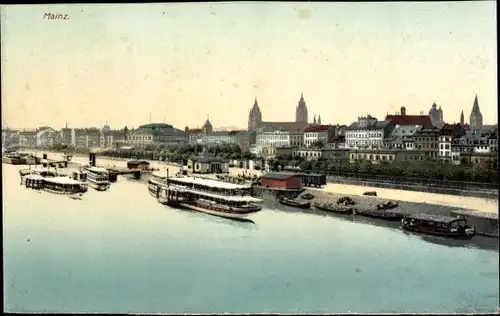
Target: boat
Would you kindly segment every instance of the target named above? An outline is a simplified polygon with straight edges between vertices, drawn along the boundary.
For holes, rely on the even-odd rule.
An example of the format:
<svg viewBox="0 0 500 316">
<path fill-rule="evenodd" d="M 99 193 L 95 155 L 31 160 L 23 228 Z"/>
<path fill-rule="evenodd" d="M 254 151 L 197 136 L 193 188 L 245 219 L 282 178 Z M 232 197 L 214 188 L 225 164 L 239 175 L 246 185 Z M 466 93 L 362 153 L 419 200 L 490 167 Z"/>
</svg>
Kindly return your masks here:
<svg viewBox="0 0 500 316">
<path fill-rule="evenodd" d="M 19 170 L 20 175 L 21 179 L 21 185 L 25 185 L 26 177 L 26 176 L 31 175 L 38 175 L 44 178 L 49 177 L 55 177 L 61 174 L 58 174 L 55 170 L 51 170 L 48 168 L 41 166 L 36 166 L 38 167 L 23 169 Z M 66 175 L 62 174 L 62 177 Z"/>
<path fill-rule="evenodd" d="M 397 213 L 389 211 L 381 210 L 354 210 L 352 214 L 357 215 L 368 217 L 382 219 L 392 221 L 400 221 L 404 216 L 404 215 Z"/>
<path fill-rule="evenodd" d="M 398 202 L 388 201 L 387 202 L 379 204 L 377 204 L 377 209 L 380 210 L 387 210 L 392 209 L 398 207 Z"/>
<path fill-rule="evenodd" d="M 44 177 L 38 174 L 30 174 L 25 177 L 24 185 L 28 188 L 39 190 L 43 190 L 49 192 L 59 194 L 69 195 L 73 195 L 87 192 L 88 189 L 86 183 L 70 178 L 66 176 L 52 177 Z"/>
<path fill-rule="evenodd" d="M 301 208 L 304 209 L 309 209 L 310 207 L 310 202 L 300 201 L 284 197 L 279 197 L 278 201 L 282 204 L 284 205 Z"/>
<path fill-rule="evenodd" d="M 157 194 L 159 185 L 166 185 L 167 183 L 168 175 L 168 171 L 164 174 L 157 171 L 152 173 L 148 179 L 148 190 L 151 195 L 156 198 L 157 198 Z"/>
<path fill-rule="evenodd" d="M 105 191 L 110 188 L 109 174 L 107 170 L 108 169 L 93 166 L 86 169 L 87 174 L 86 176 L 86 180 L 89 186 L 93 188 L 98 191 Z"/>
<path fill-rule="evenodd" d="M 349 215 L 353 213 L 353 207 L 338 205 L 340 204 L 320 203 L 315 203 L 314 206 L 317 209 L 334 213 Z"/>
<path fill-rule="evenodd" d="M 261 210 L 261 200 L 251 196 L 251 187 L 196 177 L 181 176 L 177 177 L 168 178 L 168 183 L 157 183 L 156 196 L 160 203 L 173 207 L 187 209 L 221 217 L 235 219 L 243 219 Z"/>
<path fill-rule="evenodd" d="M 377 196 L 377 192 L 375 191 L 367 191 L 363 193 L 363 195 L 368 196 Z"/>
<path fill-rule="evenodd" d="M 4 154 L 2 158 L 2 162 L 5 163 L 15 165 L 21 165 L 26 164 L 26 155 L 21 154 L 23 153 L 15 152 L 8 152 Z"/>
<path fill-rule="evenodd" d="M 463 218 L 459 217 L 426 214 L 420 213 L 421 214 L 408 215 L 401 220 L 403 229 L 412 232 L 433 235 L 457 238 L 466 238 L 464 239 L 472 238 L 475 234 L 475 228 L 467 224 L 467 220 Z"/>
</svg>

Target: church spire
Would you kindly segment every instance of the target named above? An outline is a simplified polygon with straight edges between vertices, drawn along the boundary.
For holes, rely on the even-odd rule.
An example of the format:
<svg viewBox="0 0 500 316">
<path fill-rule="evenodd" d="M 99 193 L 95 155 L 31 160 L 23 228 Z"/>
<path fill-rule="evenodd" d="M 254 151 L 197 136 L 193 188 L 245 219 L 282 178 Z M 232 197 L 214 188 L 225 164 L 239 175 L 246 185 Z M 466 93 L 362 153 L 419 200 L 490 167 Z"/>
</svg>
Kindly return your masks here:
<svg viewBox="0 0 500 316">
<path fill-rule="evenodd" d="M 313 124 L 317 124 L 316 117 L 316 115 L 314 115 L 313 122 Z"/>
<path fill-rule="evenodd" d="M 476 112 L 480 112 L 479 106 L 478 104 L 478 100 L 477 93 L 474 100 L 473 108 L 472 111 L 478 113 Z"/>
<path fill-rule="evenodd" d="M 319 114 L 318 117 L 317 123 L 321 125 L 322 124 L 321 121 L 321 117 Z"/>
<path fill-rule="evenodd" d="M 463 125 L 464 125 L 464 114 L 463 110 L 462 110 L 460 118 L 460 124 Z"/>
</svg>

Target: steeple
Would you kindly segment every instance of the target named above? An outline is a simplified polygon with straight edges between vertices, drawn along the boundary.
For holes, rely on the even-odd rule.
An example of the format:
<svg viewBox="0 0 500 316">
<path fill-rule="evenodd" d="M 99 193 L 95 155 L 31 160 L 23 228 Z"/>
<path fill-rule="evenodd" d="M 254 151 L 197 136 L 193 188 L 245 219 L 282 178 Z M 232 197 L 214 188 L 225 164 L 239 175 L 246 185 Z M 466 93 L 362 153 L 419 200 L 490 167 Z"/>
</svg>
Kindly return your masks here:
<svg viewBox="0 0 500 316">
<path fill-rule="evenodd" d="M 252 108 L 251 109 L 249 114 L 248 125 L 248 129 L 249 131 L 253 131 L 259 127 L 261 125 L 262 121 L 262 115 L 258 104 L 257 97 L 255 97 L 254 103 Z"/>
<path fill-rule="evenodd" d="M 313 124 L 317 124 L 316 117 L 316 115 L 314 115 L 313 122 Z"/>
<path fill-rule="evenodd" d="M 317 123 L 321 125 L 322 124 L 321 121 L 321 117 L 319 114 L 318 117 Z"/>
<path fill-rule="evenodd" d="M 463 125 L 464 125 L 464 114 L 463 110 L 462 110 L 460 118 L 460 124 Z"/>
<path fill-rule="evenodd" d="M 470 122 L 469 122 L 471 131 L 472 130 L 481 130 L 483 126 L 483 119 L 482 114 L 479 108 L 477 93 L 476 95 L 474 101 L 472 110 L 470 116 Z"/>
<path fill-rule="evenodd" d="M 473 105 L 472 111 L 477 113 L 480 112 L 479 105 L 478 106 L 478 101 L 477 94 L 476 94 Z"/>
<path fill-rule="evenodd" d="M 307 123 L 308 121 L 308 112 L 307 108 L 303 95 L 303 93 L 301 93 L 301 95 L 300 99 L 296 108 L 296 122 L 300 122 Z"/>
</svg>

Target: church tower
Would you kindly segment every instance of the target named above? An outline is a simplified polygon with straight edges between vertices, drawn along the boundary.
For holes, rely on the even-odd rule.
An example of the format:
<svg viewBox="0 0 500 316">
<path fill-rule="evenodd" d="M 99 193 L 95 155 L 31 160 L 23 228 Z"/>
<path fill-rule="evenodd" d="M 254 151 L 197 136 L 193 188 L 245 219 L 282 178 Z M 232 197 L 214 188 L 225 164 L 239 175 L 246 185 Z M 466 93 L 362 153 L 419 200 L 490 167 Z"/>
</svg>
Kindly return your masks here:
<svg viewBox="0 0 500 316">
<path fill-rule="evenodd" d="M 464 114 L 463 110 L 462 110 L 460 118 L 460 124 L 463 125 L 464 125 Z"/>
<path fill-rule="evenodd" d="M 317 124 L 316 117 L 316 115 L 314 115 L 313 120 L 313 124 Z"/>
<path fill-rule="evenodd" d="M 308 123 L 308 112 L 306 104 L 302 93 L 301 92 L 301 97 L 296 108 L 296 122 L 299 122 Z"/>
<path fill-rule="evenodd" d="M 202 130 L 205 135 L 209 134 L 213 132 L 213 127 L 210 121 L 209 122 L 209 118 L 207 114 L 207 119 L 203 126 Z"/>
<path fill-rule="evenodd" d="M 483 126 L 483 118 L 479 108 L 477 94 L 476 94 L 472 110 L 470 116 L 470 129 L 473 130 L 481 130 Z"/>
<path fill-rule="evenodd" d="M 262 116 L 258 103 L 257 98 L 255 98 L 254 104 L 251 110 L 250 110 L 248 122 L 248 131 L 255 131 L 262 123 Z"/>
<path fill-rule="evenodd" d="M 321 121 L 321 117 L 322 116 L 318 115 L 317 124 L 321 125 L 322 124 Z"/>
</svg>

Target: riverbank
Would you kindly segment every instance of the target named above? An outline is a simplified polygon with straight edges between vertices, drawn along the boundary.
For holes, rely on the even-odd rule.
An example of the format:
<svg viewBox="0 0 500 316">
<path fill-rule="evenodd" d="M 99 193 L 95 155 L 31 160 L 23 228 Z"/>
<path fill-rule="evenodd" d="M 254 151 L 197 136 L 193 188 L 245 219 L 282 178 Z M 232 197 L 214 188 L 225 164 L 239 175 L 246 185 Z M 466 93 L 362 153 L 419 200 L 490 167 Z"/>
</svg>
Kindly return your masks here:
<svg viewBox="0 0 500 316">
<path fill-rule="evenodd" d="M 363 210 L 377 210 L 377 205 L 389 201 L 397 201 L 399 206 L 392 211 L 402 214 L 407 215 L 422 213 L 448 216 L 456 216 L 457 209 L 464 210 L 464 206 L 454 206 L 449 204 L 437 204 L 407 201 L 401 199 L 396 196 L 390 198 L 379 196 L 371 196 L 355 195 L 352 190 L 347 189 L 341 190 L 330 189 L 330 190 L 309 188 L 299 195 L 298 200 L 302 200 L 301 196 L 307 193 L 314 195 L 314 199 L 308 201 L 313 205 L 316 202 L 320 203 L 331 202 L 335 203 L 339 198 L 348 196 L 356 202 L 355 208 Z M 480 209 L 467 209 L 468 216 L 468 220 L 476 227 L 478 234 L 489 236 L 499 236 L 498 227 L 498 205 L 495 213 L 491 208 L 488 213 Z"/>
<path fill-rule="evenodd" d="M 329 192 L 334 194 L 367 197 L 362 194 L 367 191 L 376 191 L 379 198 L 389 200 L 396 200 L 408 202 L 423 203 L 435 205 L 449 206 L 457 209 L 462 208 L 491 213 L 498 213 L 498 199 L 492 199 L 472 197 L 467 197 L 426 192 L 400 190 L 385 188 L 344 184 L 329 183 L 322 188 L 318 189 L 314 188 L 310 188 L 310 190 Z M 99 156 L 97 159 L 97 165 L 108 166 L 124 166 L 129 159 L 125 158 L 103 157 Z M 179 172 L 182 166 L 178 164 L 159 161 L 149 161 L 152 168 L 157 168 L 161 170 L 168 168 L 171 174 Z M 244 173 L 251 175 L 262 176 L 262 171 L 237 168 L 229 168 L 229 174 L 233 176 Z M 73 161 L 88 164 L 88 156 L 84 155 L 73 155 Z M 49 159 L 63 159 L 63 153 L 57 152 L 46 152 Z"/>
</svg>

